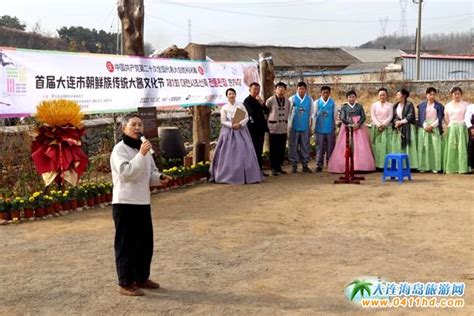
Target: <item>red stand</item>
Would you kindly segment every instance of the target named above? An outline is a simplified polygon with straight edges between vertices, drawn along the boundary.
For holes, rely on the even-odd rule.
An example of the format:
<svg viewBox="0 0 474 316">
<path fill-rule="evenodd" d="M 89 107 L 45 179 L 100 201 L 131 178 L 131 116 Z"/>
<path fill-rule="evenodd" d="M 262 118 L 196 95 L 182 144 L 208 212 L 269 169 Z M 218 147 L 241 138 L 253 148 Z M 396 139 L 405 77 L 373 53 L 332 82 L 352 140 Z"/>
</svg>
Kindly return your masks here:
<svg viewBox="0 0 474 316">
<path fill-rule="evenodd" d="M 354 160 L 352 148 L 351 143 L 353 144 L 353 126 L 346 126 L 346 139 L 345 162 L 345 174 L 338 179 L 340 180 L 335 180 L 333 184 L 360 184 L 360 180 L 365 180 L 365 177 L 356 177 L 354 173 Z"/>
</svg>

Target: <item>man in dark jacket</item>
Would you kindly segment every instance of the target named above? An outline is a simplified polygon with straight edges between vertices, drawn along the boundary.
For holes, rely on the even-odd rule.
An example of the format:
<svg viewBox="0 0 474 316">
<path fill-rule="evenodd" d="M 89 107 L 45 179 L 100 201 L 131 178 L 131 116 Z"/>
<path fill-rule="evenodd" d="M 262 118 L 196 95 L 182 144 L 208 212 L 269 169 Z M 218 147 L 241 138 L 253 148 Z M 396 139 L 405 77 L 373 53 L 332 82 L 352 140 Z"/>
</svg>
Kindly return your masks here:
<svg viewBox="0 0 474 316">
<path fill-rule="evenodd" d="M 244 101 L 243 103 L 247 111 L 249 116 L 249 120 L 247 124 L 253 143 L 257 157 L 259 165 L 263 172 L 262 165 L 262 156 L 264 141 L 265 132 L 268 132 L 268 127 L 265 116 L 268 114 L 268 109 L 259 95 L 260 91 L 260 87 L 259 83 L 255 82 L 251 83 L 249 88 L 250 94 Z M 268 174 L 263 173 L 264 177 L 269 175 Z"/>
</svg>

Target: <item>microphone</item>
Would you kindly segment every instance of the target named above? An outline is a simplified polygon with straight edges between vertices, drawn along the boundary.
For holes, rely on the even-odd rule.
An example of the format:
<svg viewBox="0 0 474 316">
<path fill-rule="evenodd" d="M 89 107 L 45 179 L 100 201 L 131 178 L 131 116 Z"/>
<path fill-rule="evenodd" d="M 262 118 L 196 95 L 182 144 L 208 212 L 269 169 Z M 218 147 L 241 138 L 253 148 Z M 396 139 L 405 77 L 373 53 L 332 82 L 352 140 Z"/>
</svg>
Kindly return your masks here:
<svg viewBox="0 0 474 316">
<path fill-rule="evenodd" d="M 144 142 L 147 140 L 143 134 L 141 132 L 140 135 L 140 139 L 143 143 Z M 152 147 L 151 149 L 150 147 L 149 152 L 152 154 L 156 153 L 155 152 Z"/>
</svg>

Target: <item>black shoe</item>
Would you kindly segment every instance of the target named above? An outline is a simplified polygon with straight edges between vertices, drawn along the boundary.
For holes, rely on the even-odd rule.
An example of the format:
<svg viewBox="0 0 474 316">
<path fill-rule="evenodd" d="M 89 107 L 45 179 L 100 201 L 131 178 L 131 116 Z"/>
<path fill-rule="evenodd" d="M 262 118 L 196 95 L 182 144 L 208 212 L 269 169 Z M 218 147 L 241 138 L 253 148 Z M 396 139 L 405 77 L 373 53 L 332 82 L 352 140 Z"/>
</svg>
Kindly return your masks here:
<svg viewBox="0 0 474 316">
<path fill-rule="evenodd" d="M 297 165 L 292 165 L 292 173 L 297 173 Z"/>
<path fill-rule="evenodd" d="M 317 172 L 322 172 L 322 167 L 318 167 L 314 170 Z"/>
<path fill-rule="evenodd" d="M 307 165 L 303 165 L 303 172 L 308 173 L 312 173 L 312 172 L 308 167 Z"/>
<path fill-rule="evenodd" d="M 272 171 L 272 176 L 278 176 L 278 171 L 274 169 L 272 169 L 271 173 Z"/>
<path fill-rule="evenodd" d="M 287 172 L 280 168 L 278 171 L 279 173 L 283 174 L 287 174 Z"/>
</svg>

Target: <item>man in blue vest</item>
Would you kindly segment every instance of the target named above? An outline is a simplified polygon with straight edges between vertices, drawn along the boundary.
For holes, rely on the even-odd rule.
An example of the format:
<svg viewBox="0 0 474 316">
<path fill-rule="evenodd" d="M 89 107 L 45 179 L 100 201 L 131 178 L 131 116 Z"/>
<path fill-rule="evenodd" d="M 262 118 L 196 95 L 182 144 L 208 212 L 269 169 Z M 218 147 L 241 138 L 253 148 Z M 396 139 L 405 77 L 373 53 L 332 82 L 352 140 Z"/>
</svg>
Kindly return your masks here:
<svg viewBox="0 0 474 316">
<path fill-rule="evenodd" d="M 315 101 L 315 131 L 317 154 L 317 165 L 316 172 L 321 172 L 323 168 L 324 156 L 327 163 L 335 147 L 336 137 L 335 131 L 337 114 L 337 107 L 335 101 L 330 97 L 331 89 L 329 86 L 321 86 L 321 95 L 319 99 Z"/>
<path fill-rule="evenodd" d="M 308 167 L 308 163 L 310 158 L 309 152 L 312 120 L 314 111 L 313 100 L 307 93 L 307 87 L 304 81 L 297 84 L 297 93 L 290 98 L 290 103 L 289 132 L 289 158 L 292 165 L 292 173 L 297 173 L 297 166 L 298 162 L 301 162 L 303 166 L 303 172 L 311 173 L 311 171 Z"/>
</svg>

